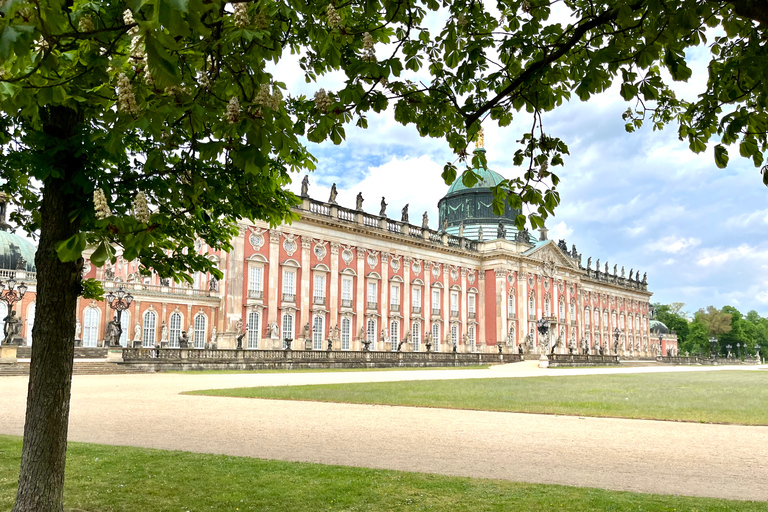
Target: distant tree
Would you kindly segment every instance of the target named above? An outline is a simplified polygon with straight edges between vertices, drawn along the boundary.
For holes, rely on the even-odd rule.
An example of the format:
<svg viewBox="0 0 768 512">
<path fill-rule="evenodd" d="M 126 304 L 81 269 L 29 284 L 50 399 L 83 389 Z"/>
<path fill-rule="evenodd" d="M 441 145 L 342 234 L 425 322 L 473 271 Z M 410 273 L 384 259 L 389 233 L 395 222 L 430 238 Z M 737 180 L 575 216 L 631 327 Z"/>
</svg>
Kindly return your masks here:
<svg viewBox="0 0 768 512">
<path fill-rule="evenodd" d="M 700 309 L 696 314 L 696 318 L 700 323 L 704 325 L 710 335 L 718 337 L 731 331 L 731 325 L 733 318 L 731 314 L 723 312 L 713 306 L 709 306 L 705 309 Z"/>
<path fill-rule="evenodd" d="M 681 352 L 689 352 L 692 354 L 706 354 L 710 353 L 711 349 L 709 342 L 709 333 L 706 326 L 702 322 L 695 318 L 690 324 L 687 338 L 680 346 Z"/>
<path fill-rule="evenodd" d="M 688 319 L 684 316 L 685 314 L 681 309 L 686 305 L 680 302 L 676 302 L 668 305 L 658 303 L 654 304 L 654 310 L 655 318 L 665 324 L 670 330 L 674 330 L 677 335 L 681 347 L 685 342 L 689 333 L 689 324 Z"/>
</svg>

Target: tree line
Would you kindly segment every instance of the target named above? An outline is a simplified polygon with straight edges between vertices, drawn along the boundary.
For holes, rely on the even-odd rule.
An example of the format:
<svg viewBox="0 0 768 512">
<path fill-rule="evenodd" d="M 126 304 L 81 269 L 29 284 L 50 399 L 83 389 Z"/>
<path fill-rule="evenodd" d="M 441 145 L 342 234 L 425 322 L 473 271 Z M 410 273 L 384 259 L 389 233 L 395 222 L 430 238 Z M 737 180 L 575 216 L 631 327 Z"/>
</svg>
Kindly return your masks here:
<svg viewBox="0 0 768 512">
<path fill-rule="evenodd" d="M 675 302 L 669 304 L 654 303 L 655 317 L 678 335 L 678 346 L 681 354 L 700 355 L 712 355 L 711 339 L 717 339 L 716 349 L 719 356 L 728 355 L 729 349 L 736 356 L 738 346 L 741 356 L 754 356 L 758 350 L 763 354 L 768 350 L 768 318 L 762 317 L 754 309 L 743 315 L 736 307 L 727 305 L 719 309 L 713 306 L 700 309 L 692 315 L 683 310 L 685 303 Z"/>
</svg>

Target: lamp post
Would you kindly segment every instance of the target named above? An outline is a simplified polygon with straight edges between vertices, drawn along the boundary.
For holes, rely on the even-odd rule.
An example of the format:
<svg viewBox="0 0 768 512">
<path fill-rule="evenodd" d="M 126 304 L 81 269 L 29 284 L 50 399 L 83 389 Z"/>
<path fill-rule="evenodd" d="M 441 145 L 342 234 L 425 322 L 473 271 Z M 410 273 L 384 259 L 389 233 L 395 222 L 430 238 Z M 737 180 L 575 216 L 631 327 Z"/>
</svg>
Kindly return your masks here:
<svg viewBox="0 0 768 512">
<path fill-rule="evenodd" d="M 659 343 L 659 355 L 662 356 L 663 356 L 662 347 L 663 334 L 660 332 L 658 337 Z"/>
<path fill-rule="evenodd" d="M 111 336 L 111 346 L 119 346 L 122 334 L 121 315 L 123 311 L 129 308 L 133 300 L 133 296 L 128 292 L 125 291 L 124 286 L 120 286 L 114 293 L 111 291 L 106 294 L 106 300 L 109 307 L 117 312 L 114 330 L 117 336 Z"/>
<path fill-rule="evenodd" d="M 717 358 L 717 347 L 718 341 L 716 337 L 710 337 L 709 341 L 711 345 L 711 355 L 716 362 Z"/>
<path fill-rule="evenodd" d="M 737 348 L 737 358 L 740 359 L 741 359 L 740 348 L 741 348 L 741 344 L 739 343 L 738 342 L 736 346 Z"/>
<path fill-rule="evenodd" d="M 727 353 L 727 358 L 729 358 L 731 357 L 731 353 L 732 345 L 728 344 L 726 345 Z"/>
<path fill-rule="evenodd" d="M 8 305 L 8 314 L 4 321 L 4 331 L 5 337 L 2 344 L 22 344 L 22 340 L 20 335 L 21 327 L 21 322 L 15 315 L 13 308 L 14 304 L 22 300 L 28 288 L 23 281 L 17 285 L 17 281 L 14 277 L 10 277 L 6 282 L 0 281 L 0 300 Z"/>
<path fill-rule="evenodd" d="M 537 330 L 541 336 L 546 337 L 549 330 L 549 324 L 545 318 L 541 318 L 537 323 Z M 547 349 L 541 351 L 541 354 L 539 360 L 539 368 L 547 368 L 549 364 L 547 354 Z"/>
</svg>

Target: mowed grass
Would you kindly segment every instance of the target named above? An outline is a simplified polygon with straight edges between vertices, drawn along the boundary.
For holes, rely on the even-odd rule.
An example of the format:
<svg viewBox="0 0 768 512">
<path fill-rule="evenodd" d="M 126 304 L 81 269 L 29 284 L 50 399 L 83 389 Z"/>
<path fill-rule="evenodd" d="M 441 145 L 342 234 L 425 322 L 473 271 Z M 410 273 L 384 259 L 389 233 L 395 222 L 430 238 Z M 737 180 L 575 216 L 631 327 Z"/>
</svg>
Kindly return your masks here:
<svg viewBox="0 0 768 512">
<path fill-rule="evenodd" d="M 449 477 L 427 474 L 262 460 L 237 457 L 77 443 L 69 443 L 65 489 L 65 511 L 121 512 L 274 511 L 284 512 L 335 511 L 363 511 L 367 512 L 404 511 L 621 511 L 702 512 L 730 510 L 743 512 L 768 511 L 767 503 L 645 494 L 551 485 L 526 484 L 502 481 Z M 0 435 L 0 510 L 10 510 L 15 497 L 21 450 L 21 438 Z"/>
<path fill-rule="evenodd" d="M 296 370 L 292 369 L 271 369 L 249 370 L 195 370 L 173 371 L 166 371 L 162 373 L 181 374 L 237 374 L 260 373 L 324 373 L 347 372 L 371 372 L 394 371 L 439 371 L 443 370 L 482 369 L 488 369 L 490 365 L 474 365 L 470 366 L 444 367 L 394 367 L 372 368 L 343 368 L 325 369 L 319 368 L 315 369 L 311 368 L 301 369 Z"/>
<path fill-rule="evenodd" d="M 635 418 L 757 425 L 768 425 L 768 372 L 748 371 L 708 371 L 700 372 L 479 379 L 291 386 L 209 390 L 190 392 L 196 394 L 238 397 L 377 404 L 587 416 Z"/>
</svg>

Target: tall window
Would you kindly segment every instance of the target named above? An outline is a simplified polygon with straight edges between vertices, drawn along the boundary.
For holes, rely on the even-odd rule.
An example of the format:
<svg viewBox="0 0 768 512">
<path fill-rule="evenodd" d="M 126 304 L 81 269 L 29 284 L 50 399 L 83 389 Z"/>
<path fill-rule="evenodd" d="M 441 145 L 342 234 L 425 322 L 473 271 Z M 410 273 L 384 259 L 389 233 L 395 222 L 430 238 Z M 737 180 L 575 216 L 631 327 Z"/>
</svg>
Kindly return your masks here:
<svg viewBox="0 0 768 512">
<path fill-rule="evenodd" d="M 565 309 L 564 300 L 561 299 L 559 303 L 559 320 L 564 320 L 565 314 Z"/>
<path fill-rule="evenodd" d="M 620 328 L 623 330 L 625 327 L 625 318 L 623 314 L 620 317 Z"/>
<path fill-rule="evenodd" d="M 439 289 L 435 289 L 433 290 L 432 291 L 432 309 L 436 311 L 440 311 L 440 291 Z"/>
<path fill-rule="evenodd" d="M 420 287 L 413 287 L 411 290 L 411 294 L 412 304 L 413 308 L 421 308 L 421 298 L 422 292 Z"/>
<path fill-rule="evenodd" d="M 591 315 L 589 309 L 585 308 L 584 314 L 585 326 L 589 327 L 591 319 Z"/>
<path fill-rule="evenodd" d="M 142 347 L 150 347 L 154 346 L 156 330 L 157 317 L 156 313 L 152 311 L 147 311 L 144 316 L 142 343 Z"/>
<path fill-rule="evenodd" d="M 257 297 L 261 295 L 262 285 L 263 267 L 249 267 L 248 282 L 248 290 L 249 296 Z"/>
<path fill-rule="evenodd" d="M 347 304 L 342 303 L 342 306 L 352 306 L 352 277 L 343 277 L 341 281 L 342 285 L 342 301 L 347 301 Z"/>
<path fill-rule="evenodd" d="M 452 345 L 458 346 L 459 337 L 458 334 L 458 326 L 455 324 L 451 326 L 451 341 Z"/>
<path fill-rule="evenodd" d="M 314 350 L 323 350 L 324 320 L 324 316 L 316 315 L 313 320 L 313 329 L 312 333 L 313 347 Z"/>
<path fill-rule="evenodd" d="M 550 314 L 550 299 L 547 295 L 545 298 L 544 305 L 544 316 L 549 318 Z"/>
<path fill-rule="evenodd" d="M 399 284 L 390 284 L 390 304 L 394 306 L 400 306 L 400 288 Z"/>
<path fill-rule="evenodd" d="M 292 270 L 285 269 L 283 273 L 283 300 L 295 301 L 296 286 L 296 272 Z"/>
<path fill-rule="evenodd" d="M 514 296 L 515 295 L 511 294 L 508 297 L 507 308 L 508 306 L 508 318 L 514 318 L 516 313 L 515 308 L 515 301 Z"/>
<path fill-rule="evenodd" d="M 604 329 L 608 327 L 608 316 L 607 309 L 603 311 L 603 323 L 602 325 Z"/>
<path fill-rule="evenodd" d="M 169 346 L 175 348 L 179 348 L 179 338 L 181 333 L 182 327 L 182 316 L 179 312 L 175 312 L 171 314 L 169 321 L 170 324 L 169 329 Z"/>
<path fill-rule="evenodd" d="M 613 311 L 611 316 L 612 318 L 612 326 L 615 328 L 617 326 L 616 322 L 617 320 L 615 311 Z"/>
<path fill-rule="evenodd" d="M 368 319 L 367 322 L 366 334 L 367 340 L 370 344 L 370 350 L 375 350 L 376 334 L 376 321 L 373 319 Z"/>
<path fill-rule="evenodd" d="M 451 307 L 451 314 L 454 316 L 458 316 L 459 308 L 459 295 L 458 291 L 451 291 L 450 297 Z"/>
<path fill-rule="evenodd" d="M 469 326 L 467 331 L 469 340 L 470 348 L 472 352 L 476 352 L 475 330 L 475 326 Z"/>
<path fill-rule="evenodd" d="M 286 339 L 294 340 L 293 323 L 294 318 L 292 314 L 286 313 L 282 315 L 283 349 L 287 348 Z"/>
<path fill-rule="evenodd" d="M 573 301 L 571 301 L 570 306 L 570 317 L 572 321 L 575 321 L 576 320 L 575 315 L 575 305 Z"/>
<path fill-rule="evenodd" d="M 341 350 L 350 350 L 351 322 L 348 317 L 344 317 L 341 321 L 341 331 L 340 335 L 341 339 Z"/>
<path fill-rule="evenodd" d="M 321 274 L 316 274 L 314 277 L 314 290 L 313 292 L 314 302 L 318 304 L 323 304 L 325 300 L 325 284 L 326 282 L 325 275 Z"/>
<path fill-rule="evenodd" d="M 130 315 L 128 311 L 123 311 L 120 321 L 122 331 L 119 342 L 122 347 L 127 347 L 127 343 L 129 330 L 130 326 Z"/>
<path fill-rule="evenodd" d="M 377 286 L 375 282 L 367 282 L 367 302 L 372 305 L 377 303 Z M 375 307 L 374 305 L 370 307 Z"/>
<path fill-rule="evenodd" d="M 412 325 L 412 333 L 413 351 L 417 353 L 420 349 L 421 334 L 420 323 L 419 321 L 414 321 Z"/>
<path fill-rule="evenodd" d="M 260 332 L 260 312 L 253 311 L 248 314 L 247 335 L 247 345 L 248 349 L 258 349 L 258 344 Z"/>
<path fill-rule="evenodd" d="M 399 320 L 392 320 L 390 323 L 390 339 L 392 350 L 396 350 L 397 346 L 399 342 Z"/>
<path fill-rule="evenodd" d="M 89 307 L 85 309 L 82 342 L 83 347 L 97 347 L 98 332 L 99 310 Z"/>
<path fill-rule="evenodd" d="M 476 295 L 473 293 L 468 295 L 468 313 L 470 313 L 470 317 L 476 313 Z"/>
<path fill-rule="evenodd" d="M 439 351 L 440 341 L 440 324 L 436 322 L 432 324 L 432 336 L 433 350 L 437 352 Z"/>
<path fill-rule="evenodd" d="M 599 311 L 600 310 L 596 309 L 593 311 L 594 319 L 594 324 L 595 328 L 599 328 Z"/>
<path fill-rule="evenodd" d="M 534 317 L 535 315 L 535 297 L 533 293 L 532 292 L 529 298 L 529 316 Z"/>
<path fill-rule="evenodd" d="M 203 314 L 199 314 L 195 317 L 194 326 L 194 347 L 200 349 L 205 348 L 206 330 L 206 318 Z"/>
</svg>

